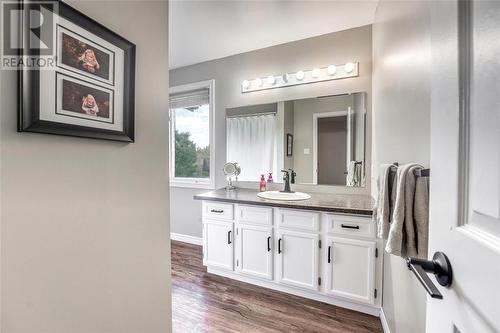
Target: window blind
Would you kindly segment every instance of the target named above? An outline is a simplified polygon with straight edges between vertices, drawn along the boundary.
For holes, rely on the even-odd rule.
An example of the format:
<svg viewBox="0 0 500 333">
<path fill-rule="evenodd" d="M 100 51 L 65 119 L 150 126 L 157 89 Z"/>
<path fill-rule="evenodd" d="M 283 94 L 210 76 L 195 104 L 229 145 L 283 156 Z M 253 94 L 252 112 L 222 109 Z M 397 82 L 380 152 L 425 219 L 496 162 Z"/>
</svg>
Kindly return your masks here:
<svg viewBox="0 0 500 333">
<path fill-rule="evenodd" d="M 204 105 L 209 103 L 209 88 L 173 94 L 170 95 L 170 108 L 172 109 L 181 108 L 185 108 L 197 106 Z"/>
</svg>

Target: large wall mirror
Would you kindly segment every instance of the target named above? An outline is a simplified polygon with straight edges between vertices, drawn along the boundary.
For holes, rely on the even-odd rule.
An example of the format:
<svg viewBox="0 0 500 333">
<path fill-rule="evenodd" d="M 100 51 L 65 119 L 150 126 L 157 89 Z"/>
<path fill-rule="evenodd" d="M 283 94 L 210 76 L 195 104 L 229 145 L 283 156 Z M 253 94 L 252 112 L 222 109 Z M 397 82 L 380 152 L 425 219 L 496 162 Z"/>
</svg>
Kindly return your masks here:
<svg viewBox="0 0 500 333">
<path fill-rule="evenodd" d="M 261 174 L 272 174 L 275 182 L 282 182 L 281 169 L 294 169 L 297 174 L 296 183 L 312 185 L 330 185 L 360 187 L 365 186 L 365 142 L 366 92 L 284 101 L 274 103 L 231 108 L 226 109 L 227 162 L 238 162 L 241 168 L 240 181 L 259 181 Z"/>
</svg>

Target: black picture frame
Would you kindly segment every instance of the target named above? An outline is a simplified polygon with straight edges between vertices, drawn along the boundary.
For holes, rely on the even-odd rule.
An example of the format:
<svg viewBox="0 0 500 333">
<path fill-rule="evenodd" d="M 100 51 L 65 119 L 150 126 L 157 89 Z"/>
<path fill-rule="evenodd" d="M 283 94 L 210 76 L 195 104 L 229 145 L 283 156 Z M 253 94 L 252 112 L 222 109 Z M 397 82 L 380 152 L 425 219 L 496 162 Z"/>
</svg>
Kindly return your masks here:
<svg viewBox="0 0 500 333">
<path fill-rule="evenodd" d="M 40 70 L 30 69 L 19 69 L 18 74 L 18 132 L 29 132 L 107 140 L 126 142 L 130 143 L 135 141 L 135 79 L 136 45 L 120 36 L 104 26 L 63 2 L 58 0 L 58 15 L 123 50 L 124 54 L 123 83 L 123 131 L 117 131 L 48 121 L 40 119 Z M 27 41 L 29 29 L 23 29 L 22 39 Z M 20 55 L 29 53 L 21 51 Z M 23 21 L 23 25 L 27 23 Z"/>
<path fill-rule="evenodd" d="M 287 146 L 286 144 L 287 150 L 286 155 L 287 157 L 292 156 L 293 156 L 293 135 L 289 133 L 287 133 Z"/>
</svg>

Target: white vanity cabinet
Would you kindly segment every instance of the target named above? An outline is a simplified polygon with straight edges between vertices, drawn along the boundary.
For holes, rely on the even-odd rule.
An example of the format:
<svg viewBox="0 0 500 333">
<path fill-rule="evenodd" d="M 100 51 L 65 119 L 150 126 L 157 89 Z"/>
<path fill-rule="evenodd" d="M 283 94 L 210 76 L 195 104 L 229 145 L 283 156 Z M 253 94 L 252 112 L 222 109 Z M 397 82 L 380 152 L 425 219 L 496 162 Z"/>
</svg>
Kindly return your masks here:
<svg viewBox="0 0 500 333">
<path fill-rule="evenodd" d="M 272 235 L 272 229 L 268 227 L 242 224 L 237 224 L 236 255 L 236 271 L 248 275 L 270 280 L 273 280 L 273 259 L 272 244 L 273 240 Z"/>
<path fill-rule="evenodd" d="M 203 264 L 207 266 L 230 270 L 233 270 L 234 264 L 234 241 L 233 204 L 206 202 L 202 202 L 203 230 Z"/>
<path fill-rule="evenodd" d="M 232 270 L 233 268 L 233 237 L 234 239 L 233 230 L 233 223 L 231 222 L 205 219 L 203 223 L 203 261 L 204 265 L 209 266 Z"/>
<path fill-rule="evenodd" d="M 206 201 L 203 204 L 203 261 L 207 268 L 208 272 L 269 288 L 377 315 L 380 307 L 381 274 L 382 262 L 377 256 L 380 243 L 375 237 L 375 226 L 369 217 L 357 215 L 349 215 L 288 208 Z"/>
<path fill-rule="evenodd" d="M 313 290 L 318 290 L 319 284 L 319 228 L 320 214 L 316 212 L 306 211 L 291 209 L 276 209 L 277 231 L 276 252 L 278 265 L 277 270 L 278 275 L 277 280 L 281 283 L 297 287 Z"/>
<path fill-rule="evenodd" d="M 326 286 L 326 292 L 329 294 L 355 300 L 369 304 L 373 304 L 375 295 L 375 276 L 376 242 L 363 240 L 334 237 L 328 237 L 326 252 L 326 269 L 327 273 Z"/>
<path fill-rule="evenodd" d="M 278 282 L 289 285 L 314 290 L 318 290 L 318 258 L 319 251 L 318 246 L 319 242 L 319 238 L 318 234 L 283 229 L 279 229 L 277 236 Z"/>
<path fill-rule="evenodd" d="M 235 253 L 236 257 L 236 271 L 242 274 L 263 279 L 269 280 L 273 279 L 273 218 L 273 209 L 271 208 L 246 205 L 235 205 L 235 211 L 236 241 L 235 243 L 236 249 Z"/>
</svg>

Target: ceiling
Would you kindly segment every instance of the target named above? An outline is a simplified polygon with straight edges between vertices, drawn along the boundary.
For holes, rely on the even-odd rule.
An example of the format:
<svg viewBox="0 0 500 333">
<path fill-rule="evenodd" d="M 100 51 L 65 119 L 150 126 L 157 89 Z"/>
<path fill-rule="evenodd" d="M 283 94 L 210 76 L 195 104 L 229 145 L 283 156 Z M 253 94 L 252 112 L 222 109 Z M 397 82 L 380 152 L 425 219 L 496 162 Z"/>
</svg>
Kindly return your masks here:
<svg viewBox="0 0 500 333">
<path fill-rule="evenodd" d="M 361 26 L 373 23 L 376 7 L 379 0 L 353 0 L 349 1 L 329 0 L 318 1 L 300 0 L 245 0 L 170 0 L 169 36 L 169 62 L 170 68 L 176 68 L 280 44 L 333 32 Z"/>
</svg>

